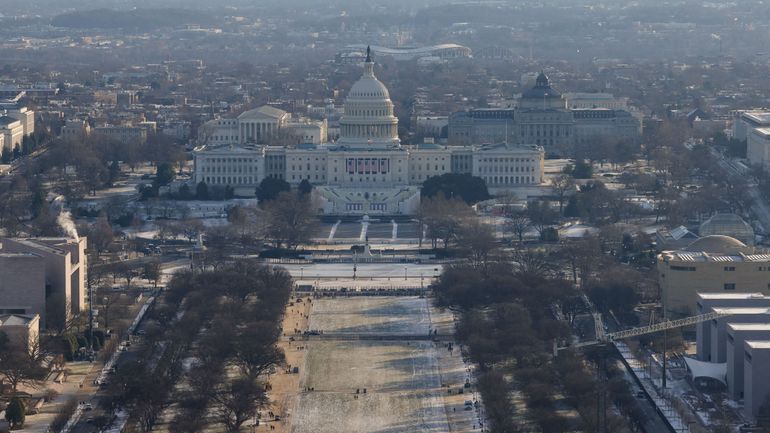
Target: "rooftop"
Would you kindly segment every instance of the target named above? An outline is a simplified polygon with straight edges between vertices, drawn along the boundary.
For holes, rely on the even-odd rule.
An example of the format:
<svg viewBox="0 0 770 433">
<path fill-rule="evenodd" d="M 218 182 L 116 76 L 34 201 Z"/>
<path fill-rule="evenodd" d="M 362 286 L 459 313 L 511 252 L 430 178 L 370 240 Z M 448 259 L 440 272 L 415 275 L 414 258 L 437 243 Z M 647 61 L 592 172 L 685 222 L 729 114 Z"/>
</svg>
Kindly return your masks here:
<svg viewBox="0 0 770 433">
<path fill-rule="evenodd" d="M 746 341 L 745 344 L 748 347 L 752 349 L 770 349 L 770 341 Z"/>
<path fill-rule="evenodd" d="M 21 122 L 17 119 L 13 118 L 9 116 L 3 115 L 4 116 L 0 116 L 0 126 L 6 126 L 11 124 L 15 122 Z"/>
<path fill-rule="evenodd" d="M 27 326 L 30 322 L 34 321 L 37 315 L 8 314 L 4 315 L 0 315 L 0 326 Z"/>
<path fill-rule="evenodd" d="M 245 119 L 268 118 L 279 119 L 289 113 L 278 108 L 273 107 L 271 106 L 265 105 L 260 107 L 246 111 L 242 113 L 238 116 L 238 119 Z"/>
<path fill-rule="evenodd" d="M 766 296 L 759 292 L 753 293 L 744 293 L 737 292 L 733 293 L 698 293 L 697 295 L 702 299 L 706 300 L 737 299 L 770 299 L 770 297 Z"/>
<path fill-rule="evenodd" d="M 749 315 L 770 314 L 770 308 L 743 308 L 733 307 L 723 308 L 719 307 L 717 308 L 713 308 L 713 311 L 721 314 L 728 315 Z"/>
<path fill-rule="evenodd" d="M 728 328 L 734 331 L 763 331 L 765 330 L 770 331 L 770 323 L 728 323 Z"/>
<path fill-rule="evenodd" d="M 470 49 L 464 46 L 452 43 L 445 44 L 440 44 L 431 46 L 411 48 L 392 48 L 373 45 L 370 46 L 371 50 L 380 54 L 428 54 L 434 52 L 432 51 L 447 49 Z M 354 44 L 347 46 L 350 48 L 361 49 L 365 49 L 367 46 L 363 44 Z"/>
<path fill-rule="evenodd" d="M 696 240 L 683 249 L 683 251 L 695 252 L 718 253 L 732 253 L 746 248 L 746 245 L 742 242 L 729 236 L 719 235 L 709 235 Z"/>
<path fill-rule="evenodd" d="M 754 128 L 754 132 L 759 135 L 766 139 L 770 138 L 770 128 Z"/>
<path fill-rule="evenodd" d="M 743 113 L 742 117 L 748 120 L 757 124 L 766 125 L 770 126 L 770 112 L 764 111 L 749 111 Z"/>
</svg>

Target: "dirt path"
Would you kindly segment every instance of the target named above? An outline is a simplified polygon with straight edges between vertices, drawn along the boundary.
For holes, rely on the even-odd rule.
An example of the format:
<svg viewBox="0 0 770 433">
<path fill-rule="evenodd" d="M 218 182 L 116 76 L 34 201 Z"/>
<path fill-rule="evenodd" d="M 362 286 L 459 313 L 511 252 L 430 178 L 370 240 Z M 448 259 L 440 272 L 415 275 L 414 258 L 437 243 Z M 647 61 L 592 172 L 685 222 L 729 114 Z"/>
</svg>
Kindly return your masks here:
<svg viewBox="0 0 770 433">
<path fill-rule="evenodd" d="M 302 333 L 308 330 L 308 323 L 312 308 L 312 298 L 305 297 L 300 300 L 292 298 L 291 303 L 287 308 L 283 323 L 283 337 L 278 345 L 283 349 L 286 356 L 286 361 L 288 366 L 286 370 L 279 370 L 268 378 L 272 388 L 269 394 L 271 402 L 269 409 L 263 411 L 262 418 L 263 422 L 267 421 L 269 431 L 281 432 L 288 432 L 288 420 L 299 392 L 301 374 L 292 373 L 295 366 L 301 373 L 304 369 L 307 350 L 306 343 L 302 341 Z M 269 412 L 281 417 L 281 421 L 274 421 L 274 417 L 269 417 Z"/>
</svg>

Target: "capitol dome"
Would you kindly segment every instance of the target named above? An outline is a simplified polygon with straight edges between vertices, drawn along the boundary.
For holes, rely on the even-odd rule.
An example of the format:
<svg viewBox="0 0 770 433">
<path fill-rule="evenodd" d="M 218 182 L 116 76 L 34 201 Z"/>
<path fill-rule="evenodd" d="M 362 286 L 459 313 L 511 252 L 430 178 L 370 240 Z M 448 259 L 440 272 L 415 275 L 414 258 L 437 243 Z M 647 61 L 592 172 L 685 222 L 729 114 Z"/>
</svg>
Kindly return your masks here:
<svg viewBox="0 0 770 433">
<path fill-rule="evenodd" d="M 371 74 L 365 73 L 351 88 L 350 92 L 348 94 L 346 101 L 355 100 L 376 99 L 381 100 L 385 99 L 390 100 L 389 92 L 385 85 L 375 77 L 372 70 Z"/>
<path fill-rule="evenodd" d="M 351 87 L 344 104 L 344 112 L 339 122 L 340 126 L 340 138 L 336 143 L 353 148 L 388 148 L 401 146 L 398 136 L 398 120 L 394 115 L 393 105 L 387 87 L 375 77 L 373 69 L 374 65 L 368 48 L 362 77 Z"/>
</svg>

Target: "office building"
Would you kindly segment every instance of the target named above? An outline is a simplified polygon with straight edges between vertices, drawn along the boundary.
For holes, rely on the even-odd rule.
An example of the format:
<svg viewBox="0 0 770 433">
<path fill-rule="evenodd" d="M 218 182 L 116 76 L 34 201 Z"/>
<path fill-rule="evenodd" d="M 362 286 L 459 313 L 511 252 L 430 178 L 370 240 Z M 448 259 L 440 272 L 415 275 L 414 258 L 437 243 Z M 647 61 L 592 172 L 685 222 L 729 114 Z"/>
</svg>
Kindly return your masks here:
<svg viewBox="0 0 770 433">
<path fill-rule="evenodd" d="M 760 293 L 734 292 L 729 292 L 725 293 L 696 293 L 696 316 L 713 312 L 713 308 L 770 308 L 770 297 Z M 710 361 L 712 352 L 711 337 L 711 328 L 712 322 L 701 322 L 696 325 L 696 353 L 699 360 L 704 361 Z"/>
<path fill-rule="evenodd" d="M 61 329 L 73 315 L 82 312 L 86 307 L 85 284 L 85 275 L 87 271 L 86 248 L 86 239 L 50 238 L 0 238 L 0 314 L 40 315 L 41 328 L 49 328 Z"/>
<path fill-rule="evenodd" d="M 727 236 L 713 235 L 699 238 L 683 249 L 679 250 L 665 251 L 658 255 L 657 262 L 658 281 L 666 316 L 670 319 L 694 315 L 698 293 L 758 292 L 766 295 L 770 293 L 770 254 L 746 245 L 738 240 Z"/>
<path fill-rule="evenodd" d="M 30 353 L 38 349 L 40 325 L 40 316 L 36 314 L 31 315 L 15 314 L 0 314 L 0 333 L 5 334 L 11 347 L 17 350 L 22 350 Z"/>
<path fill-rule="evenodd" d="M 737 401 L 744 398 L 744 353 L 745 349 L 744 344 L 747 341 L 764 340 L 770 340 L 770 322 L 765 323 L 728 323 L 726 331 L 727 331 L 726 351 L 727 373 L 726 379 L 730 398 Z"/>
</svg>

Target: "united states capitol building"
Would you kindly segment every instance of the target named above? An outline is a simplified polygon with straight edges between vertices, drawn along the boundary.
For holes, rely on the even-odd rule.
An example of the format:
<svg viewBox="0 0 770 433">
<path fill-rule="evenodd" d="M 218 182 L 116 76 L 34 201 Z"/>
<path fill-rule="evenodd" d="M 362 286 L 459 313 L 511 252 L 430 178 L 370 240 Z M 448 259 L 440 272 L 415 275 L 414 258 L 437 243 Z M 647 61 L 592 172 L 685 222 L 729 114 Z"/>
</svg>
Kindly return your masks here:
<svg viewBox="0 0 770 433">
<path fill-rule="evenodd" d="M 334 215 L 391 215 L 416 213 L 420 203 L 420 189 L 423 182 L 430 177 L 448 173 L 470 174 L 484 179 L 491 193 L 540 185 L 543 181 L 544 150 L 541 146 L 528 144 L 473 144 L 450 146 L 428 143 L 411 146 L 402 145 L 398 136 L 398 122 L 388 90 L 374 75 L 374 61 L 367 55 L 362 76 L 350 89 L 344 104 L 344 113 L 339 122 L 340 136 L 336 142 L 328 143 L 312 138 L 295 144 L 275 145 L 259 144 L 260 134 L 273 133 L 288 121 L 281 111 L 270 108 L 251 110 L 234 119 L 218 119 L 207 124 L 209 140 L 194 151 L 194 183 L 204 182 L 209 187 L 232 187 L 239 196 L 254 196 L 256 188 L 265 177 L 281 178 L 296 187 L 304 178 L 313 184 L 319 213 Z"/>
</svg>

